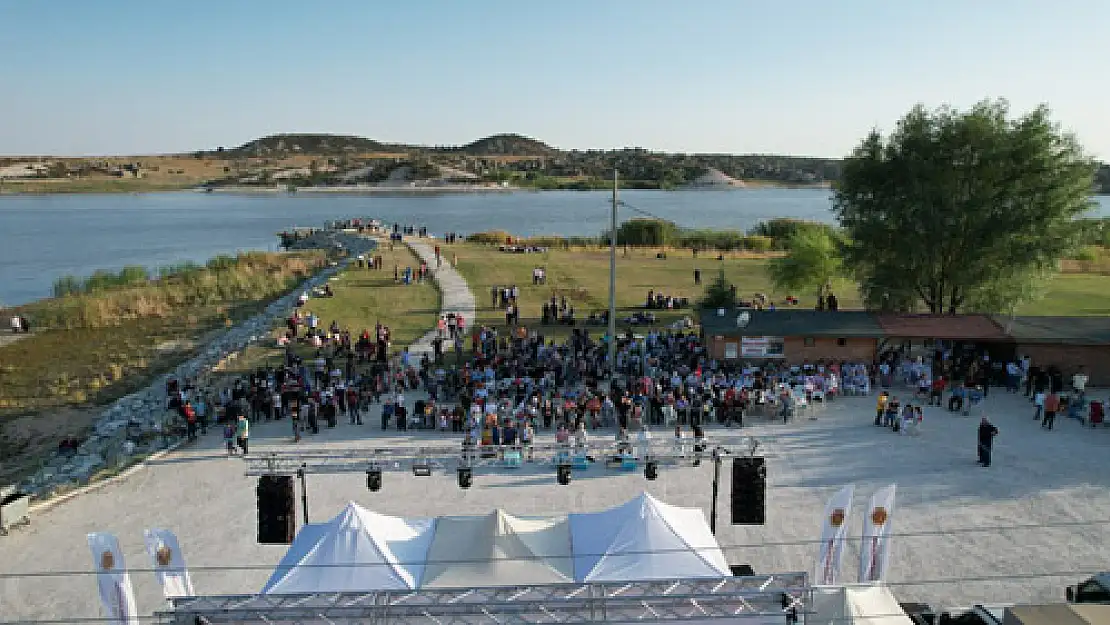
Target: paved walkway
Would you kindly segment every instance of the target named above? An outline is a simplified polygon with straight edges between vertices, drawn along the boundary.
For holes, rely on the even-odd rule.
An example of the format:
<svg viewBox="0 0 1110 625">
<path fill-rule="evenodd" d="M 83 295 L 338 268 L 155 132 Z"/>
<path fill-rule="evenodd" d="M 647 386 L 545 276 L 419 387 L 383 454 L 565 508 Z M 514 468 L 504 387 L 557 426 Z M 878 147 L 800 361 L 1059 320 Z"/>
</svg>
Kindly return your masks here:
<svg viewBox="0 0 1110 625">
<path fill-rule="evenodd" d="M 445 260 L 437 269 L 434 246 L 422 239 L 406 239 L 406 243 L 431 269 L 441 291 L 441 315 L 452 313 L 461 314 L 467 327 L 474 323 L 476 315 L 476 300 L 466 281 L 451 264 Z M 409 352 L 417 362 L 426 353 L 431 359 L 433 350 L 432 341 L 437 335 L 437 330 L 433 327 L 429 332 L 412 344 L 409 348 Z"/>
</svg>

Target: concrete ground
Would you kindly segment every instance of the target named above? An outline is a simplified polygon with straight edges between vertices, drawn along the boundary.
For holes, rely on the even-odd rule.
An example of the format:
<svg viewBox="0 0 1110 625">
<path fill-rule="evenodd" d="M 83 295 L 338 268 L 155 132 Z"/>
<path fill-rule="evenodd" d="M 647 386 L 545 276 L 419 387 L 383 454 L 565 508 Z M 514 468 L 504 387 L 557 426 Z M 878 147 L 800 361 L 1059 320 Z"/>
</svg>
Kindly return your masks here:
<svg viewBox="0 0 1110 625">
<path fill-rule="evenodd" d="M 985 409 L 999 428 L 993 467 L 975 465 L 976 418 L 957 416 L 937 408 L 927 408 L 923 435 L 909 438 L 872 425 L 874 398 L 842 398 L 815 412 L 816 421 L 803 417 L 789 424 L 756 419 L 743 432 L 760 438 L 768 458 L 767 525 L 759 527 L 729 526 L 729 472 L 722 479 L 718 536 L 730 563 L 752 565 L 757 573 L 808 570 L 813 568 L 826 498 L 845 483 L 856 483 L 857 498 L 848 522 L 851 529 L 841 580 L 855 581 L 862 516 L 872 491 L 891 482 L 898 484 L 898 502 L 892 520 L 895 533 L 890 579 L 900 601 L 926 601 L 942 607 L 978 603 L 1060 601 L 1064 586 L 1110 566 L 1110 428 L 1093 430 L 1065 418 L 1052 432 L 1039 429 L 1026 399 L 995 391 Z M 121 482 L 71 500 L 35 517 L 32 525 L 0 539 L 0 620 L 77 618 L 98 616 L 97 591 L 84 534 L 93 531 L 116 532 L 131 568 L 150 568 L 141 540 L 144 527 L 166 527 L 178 533 L 198 592 L 208 594 L 253 592 L 260 589 L 285 548 L 256 545 L 255 479 L 244 477 L 243 461 L 225 456 L 219 436 L 212 433 L 197 444 L 158 460 Z M 309 477 L 309 503 L 312 521 L 326 520 L 351 499 L 377 512 L 399 515 L 481 514 L 499 506 L 520 515 L 554 515 L 607 508 L 647 490 L 668 503 L 710 509 L 711 462 L 699 468 L 665 469 L 657 481 L 647 482 L 640 473 L 608 473 L 598 466 L 577 475 L 569 486 L 559 486 L 550 467 L 513 472 L 479 469 L 471 489 L 460 491 L 452 474 L 420 478 L 386 472 L 381 492 L 368 493 L 363 475 Z M 375 410 L 365 426 L 340 425 L 300 444 L 318 446 L 402 446 L 455 439 L 449 434 L 379 430 Z M 253 425 L 252 452 L 291 447 L 288 421 Z M 153 573 L 138 570 L 131 575 L 141 611 L 150 612 L 163 606 Z"/>
</svg>

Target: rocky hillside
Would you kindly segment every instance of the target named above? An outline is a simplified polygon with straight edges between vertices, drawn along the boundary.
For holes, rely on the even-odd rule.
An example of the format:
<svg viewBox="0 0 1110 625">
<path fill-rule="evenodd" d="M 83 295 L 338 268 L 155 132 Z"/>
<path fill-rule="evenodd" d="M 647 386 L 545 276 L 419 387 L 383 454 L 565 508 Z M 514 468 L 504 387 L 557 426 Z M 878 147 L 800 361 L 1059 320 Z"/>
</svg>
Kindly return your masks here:
<svg viewBox="0 0 1110 625">
<path fill-rule="evenodd" d="M 499 134 L 479 139 L 456 150 L 465 154 L 477 156 L 542 156 L 554 154 L 557 150 L 538 140 L 515 134 Z"/>
<path fill-rule="evenodd" d="M 277 134 L 253 140 L 231 150 L 232 154 L 240 156 L 279 156 L 291 154 L 320 155 L 329 155 L 349 153 L 369 153 L 394 151 L 399 147 L 406 152 L 408 148 L 398 146 L 391 146 L 365 137 L 323 134 Z"/>
</svg>

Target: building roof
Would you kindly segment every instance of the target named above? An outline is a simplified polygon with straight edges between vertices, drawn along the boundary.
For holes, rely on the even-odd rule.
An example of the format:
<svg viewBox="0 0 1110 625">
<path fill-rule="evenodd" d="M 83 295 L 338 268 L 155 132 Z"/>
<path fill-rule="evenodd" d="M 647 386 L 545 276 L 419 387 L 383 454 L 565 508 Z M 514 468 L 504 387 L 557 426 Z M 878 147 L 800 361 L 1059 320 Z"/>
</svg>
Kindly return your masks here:
<svg viewBox="0 0 1110 625">
<path fill-rule="evenodd" d="M 987 315 L 972 314 L 960 315 L 947 315 L 879 314 L 877 319 L 886 336 L 911 339 L 915 338 L 949 340 L 1004 341 L 1011 340 L 1002 327 Z"/>
<path fill-rule="evenodd" d="M 884 334 L 874 315 L 864 311 L 839 311 L 835 312 L 810 310 L 752 310 L 731 308 L 725 310 L 723 315 L 718 315 L 718 309 L 707 309 L 700 311 L 700 321 L 705 335 L 800 337 L 875 338 L 882 338 Z M 750 320 L 741 328 L 736 320 L 742 312 L 750 314 Z"/>
<path fill-rule="evenodd" d="M 1020 316 L 1012 319 L 1008 317 L 997 317 L 994 322 L 1008 330 L 1009 335 L 1018 343 L 1042 343 L 1084 345 L 1099 345 L 1110 344 L 1110 317 L 1044 317 Z"/>
</svg>

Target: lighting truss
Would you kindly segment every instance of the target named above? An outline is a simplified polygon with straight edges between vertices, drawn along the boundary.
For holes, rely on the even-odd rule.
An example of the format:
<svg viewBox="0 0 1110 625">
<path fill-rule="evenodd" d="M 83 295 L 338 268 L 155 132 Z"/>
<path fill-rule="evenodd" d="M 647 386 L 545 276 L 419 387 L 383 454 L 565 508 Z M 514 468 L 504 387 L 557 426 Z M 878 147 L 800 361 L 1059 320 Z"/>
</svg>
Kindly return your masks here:
<svg viewBox="0 0 1110 625">
<path fill-rule="evenodd" d="M 662 580 L 656 581 L 433 589 L 355 593 L 314 593 L 310 594 L 213 596 L 171 599 L 173 609 L 156 613 L 157 622 L 169 625 L 194 625 L 200 616 L 213 623 L 288 625 L 426 625 L 527 625 L 598 622 L 611 623 L 723 620 L 739 623 L 785 622 L 788 610 L 803 615 L 812 597 L 806 573 L 788 573 L 763 576 Z"/>
<path fill-rule="evenodd" d="M 519 453 L 536 465 L 554 465 L 570 463 L 571 456 L 586 454 L 599 459 L 619 456 L 623 451 L 614 441 L 579 446 L 564 444 L 542 444 L 529 447 L 511 446 L 445 445 L 422 447 L 303 448 L 288 450 L 259 451 L 245 458 L 247 476 L 314 474 L 360 473 L 372 470 L 410 472 L 413 466 L 428 466 L 434 471 L 452 472 L 459 467 L 500 466 L 504 464 L 505 453 Z M 759 444 L 751 437 L 716 437 L 705 442 L 703 451 L 696 451 L 692 439 L 680 443 L 669 437 L 660 439 L 632 440 L 624 446 L 623 452 L 641 462 L 654 461 L 659 466 L 666 464 L 682 466 L 713 458 L 714 454 L 731 450 L 754 450 Z"/>
</svg>

